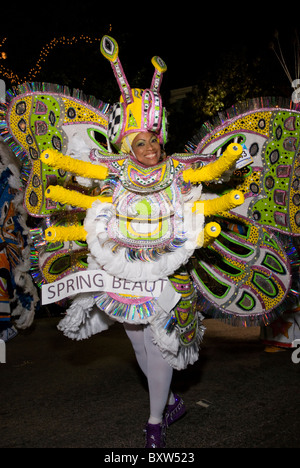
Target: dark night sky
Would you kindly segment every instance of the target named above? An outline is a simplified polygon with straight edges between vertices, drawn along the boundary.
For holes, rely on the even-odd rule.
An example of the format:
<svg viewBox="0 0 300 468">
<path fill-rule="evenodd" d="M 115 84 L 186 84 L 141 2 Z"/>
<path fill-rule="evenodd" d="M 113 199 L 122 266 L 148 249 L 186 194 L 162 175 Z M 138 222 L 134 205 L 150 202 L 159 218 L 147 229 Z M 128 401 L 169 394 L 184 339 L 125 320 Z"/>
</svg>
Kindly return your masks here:
<svg viewBox="0 0 300 468">
<path fill-rule="evenodd" d="M 152 75 L 151 56 L 160 55 L 168 64 L 168 72 L 164 80 L 169 89 L 193 85 L 204 71 L 214 68 L 224 53 L 230 51 L 239 54 L 242 47 L 250 57 L 262 56 L 266 74 L 270 73 L 270 80 L 285 79 L 283 71 L 269 47 L 275 30 L 279 31 L 282 43 L 287 55 L 291 53 L 294 27 L 293 22 L 297 26 L 298 15 L 289 13 L 286 20 L 282 12 L 270 14 L 266 3 L 263 11 L 254 11 L 254 7 L 248 11 L 226 6 L 221 10 L 215 6 L 207 7 L 204 11 L 202 6 L 197 7 L 197 3 L 193 2 L 191 7 L 188 2 L 180 3 L 178 9 L 174 7 L 164 16 L 151 5 L 143 8 L 124 7 L 122 14 L 114 15 L 105 13 L 95 7 L 95 3 L 87 1 L 78 7 L 69 7 L 64 11 L 53 7 L 47 11 L 47 6 L 42 10 L 16 11 L 12 21 L 7 21 L 0 30 L 0 38 L 7 37 L 4 49 L 8 52 L 9 58 L 6 62 L 15 70 L 25 74 L 38 55 L 41 47 L 54 37 L 86 34 L 100 37 L 109 31 L 109 25 L 112 25 L 111 35 L 117 39 L 126 37 L 126 43 L 120 44 L 120 58 L 126 72 L 141 67 L 148 67 Z M 100 66 L 106 66 L 100 53 L 95 60 L 95 69 Z M 272 75 L 272 70 L 276 70 L 276 76 Z"/>
<path fill-rule="evenodd" d="M 280 11 L 273 3 L 264 2 L 262 11 L 258 6 L 230 4 L 205 6 L 194 1 L 167 3 L 168 9 L 165 15 L 152 4 L 133 6 L 122 3 L 121 13 L 111 1 L 109 14 L 103 11 L 103 2 L 98 4 L 87 0 L 80 4 L 63 2 L 62 7 L 38 3 L 36 10 L 32 1 L 26 10 L 17 9 L 11 17 L 1 23 L 0 38 L 7 37 L 4 48 L 8 55 L 5 65 L 23 78 L 36 62 L 42 48 L 54 38 L 86 35 L 99 38 L 104 34 L 110 34 L 119 42 L 120 58 L 130 85 L 145 88 L 150 86 L 153 73 L 152 56 L 159 55 L 167 62 L 168 70 L 164 76 L 161 91 L 167 110 L 170 90 L 199 84 L 202 77 L 205 83 L 210 83 L 222 74 L 222 62 L 230 53 L 234 63 L 248 64 L 256 62 L 259 66 L 254 67 L 254 77 L 250 74 L 252 82 L 258 81 L 264 85 L 259 88 L 266 90 L 264 95 L 291 96 L 292 88 L 270 45 L 274 38 L 274 32 L 278 31 L 283 50 L 294 80 L 293 42 L 299 19 L 296 8 L 285 11 L 281 5 Z M 32 81 L 44 81 L 81 89 L 87 94 L 110 103 L 119 99 L 119 91 L 110 66 L 101 54 L 98 43 L 92 47 L 83 44 L 75 50 L 60 46 L 54 49 L 43 66 L 42 75 L 38 75 Z M 172 141 L 177 152 L 198 129 L 197 120 L 190 107 L 183 120 L 178 111 L 169 126 L 173 129 Z M 132 81 L 140 70 L 143 81 Z M 234 96 L 230 96 L 230 100 L 224 104 L 228 107 L 234 103 Z M 205 115 L 201 121 L 208 119 Z"/>
</svg>

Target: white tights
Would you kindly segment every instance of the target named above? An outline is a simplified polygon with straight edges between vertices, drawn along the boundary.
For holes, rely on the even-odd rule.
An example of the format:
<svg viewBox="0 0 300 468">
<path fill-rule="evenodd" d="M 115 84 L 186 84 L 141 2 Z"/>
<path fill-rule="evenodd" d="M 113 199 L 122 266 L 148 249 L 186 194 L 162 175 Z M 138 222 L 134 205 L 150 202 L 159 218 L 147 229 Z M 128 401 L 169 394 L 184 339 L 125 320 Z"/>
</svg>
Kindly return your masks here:
<svg viewBox="0 0 300 468">
<path fill-rule="evenodd" d="M 170 388 L 173 372 L 172 368 L 163 357 L 157 345 L 153 344 L 152 333 L 150 326 L 124 324 L 125 330 L 132 344 L 136 357 L 138 363 L 141 369 L 147 378 L 150 398 L 150 416 L 148 422 L 151 424 L 157 424 L 162 421 L 163 413 L 166 404 L 173 404 L 175 400 Z"/>
</svg>

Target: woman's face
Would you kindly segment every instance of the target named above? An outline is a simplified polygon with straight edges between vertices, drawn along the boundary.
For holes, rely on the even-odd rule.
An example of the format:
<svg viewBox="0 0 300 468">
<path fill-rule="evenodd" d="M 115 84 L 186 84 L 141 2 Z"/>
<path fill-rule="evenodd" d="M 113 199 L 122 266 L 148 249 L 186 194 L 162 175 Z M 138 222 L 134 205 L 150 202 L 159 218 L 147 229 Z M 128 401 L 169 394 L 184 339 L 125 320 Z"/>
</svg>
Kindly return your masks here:
<svg viewBox="0 0 300 468">
<path fill-rule="evenodd" d="M 132 148 L 135 156 L 140 163 L 144 165 L 149 167 L 157 165 L 159 163 L 161 155 L 161 149 L 160 144 L 156 135 L 150 132 L 145 132 L 138 134 L 135 138 L 132 143 Z"/>
</svg>

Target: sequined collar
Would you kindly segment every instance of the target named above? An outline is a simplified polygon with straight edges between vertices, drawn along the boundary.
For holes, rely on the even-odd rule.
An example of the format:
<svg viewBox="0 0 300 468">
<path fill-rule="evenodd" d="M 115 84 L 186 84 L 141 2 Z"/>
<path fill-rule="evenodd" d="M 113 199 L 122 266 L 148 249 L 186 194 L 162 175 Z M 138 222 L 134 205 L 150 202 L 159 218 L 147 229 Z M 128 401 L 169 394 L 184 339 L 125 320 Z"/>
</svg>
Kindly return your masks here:
<svg viewBox="0 0 300 468">
<path fill-rule="evenodd" d="M 129 158 L 124 160 L 119 170 L 119 175 L 120 181 L 125 188 L 131 191 L 141 193 L 150 193 L 162 190 L 171 185 L 177 173 L 179 168 L 175 167 L 173 159 L 169 158 L 161 163 L 153 167 L 144 167 L 134 160 Z"/>
</svg>

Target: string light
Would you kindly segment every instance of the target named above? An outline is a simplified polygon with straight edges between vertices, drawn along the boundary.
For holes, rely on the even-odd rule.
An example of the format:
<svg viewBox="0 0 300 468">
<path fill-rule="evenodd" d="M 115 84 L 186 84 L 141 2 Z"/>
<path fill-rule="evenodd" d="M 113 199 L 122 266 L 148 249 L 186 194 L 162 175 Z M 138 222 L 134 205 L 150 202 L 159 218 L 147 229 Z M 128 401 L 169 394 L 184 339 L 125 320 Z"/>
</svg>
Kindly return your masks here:
<svg viewBox="0 0 300 468">
<path fill-rule="evenodd" d="M 7 57 L 7 55 L 5 51 L 2 51 L 0 50 L 0 60 L 2 59 L 6 59 Z M 7 38 L 4 38 L 1 42 L 0 44 L 0 48 L 1 49 Z"/>
<path fill-rule="evenodd" d="M 72 46 L 78 43 L 83 42 L 89 45 L 92 45 L 96 43 L 100 43 L 101 38 L 91 37 L 86 35 L 82 35 L 78 37 L 74 36 L 70 38 L 63 36 L 58 38 L 54 38 L 44 46 L 41 50 L 38 58 L 34 66 L 28 71 L 27 75 L 20 76 L 11 69 L 1 64 L 0 67 L 0 74 L 11 82 L 11 84 L 16 85 L 20 84 L 24 82 L 29 82 L 34 81 L 37 76 L 42 70 L 42 68 L 47 59 L 48 55 L 58 46 Z M 0 49 L 4 43 L 6 38 L 0 43 Z M 112 28 L 110 24 L 110 32 Z"/>
<path fill-rule="evenodd" d="M 6 36 L 0 43 L 0 48 L 1 48 L 7 39 Z"/>
</svg>

